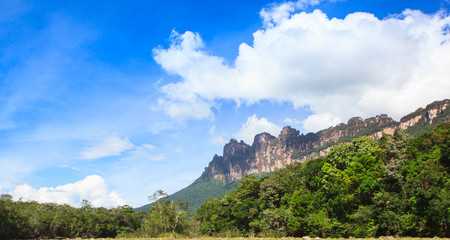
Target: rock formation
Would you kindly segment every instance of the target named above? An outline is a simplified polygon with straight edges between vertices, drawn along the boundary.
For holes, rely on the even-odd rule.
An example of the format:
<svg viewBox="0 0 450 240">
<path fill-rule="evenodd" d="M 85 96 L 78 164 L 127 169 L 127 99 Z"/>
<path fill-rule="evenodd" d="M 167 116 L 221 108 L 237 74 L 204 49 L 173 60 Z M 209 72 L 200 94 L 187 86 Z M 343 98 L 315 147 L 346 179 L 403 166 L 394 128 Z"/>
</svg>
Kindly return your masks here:
<svg viewBox="0 0 450 240">
<path fill-rule="evenodd" d="M 261 174 L 271 172 L 283 168 L 287 165 L 296 162 L 302 162 L 319 157 L 325 156 L 332 146 L 341 142 L 346 142 L 356 137 L 364 135 L 370 136 L 376 139 L 380 138 L 385 134 L 393 134 L 396 129 L 402 129 L 413 135 L 418 132 L 423 132 L 425 128 L 430 128 L 440 122 L 446 122 L 450 121 L 449 106 L 450 99 L 431 103 L 425 109 L 421 108 L 410 114 L 404 117 L 398 122 L 384 114 L 363 120 L 361 117 L 355 117 L 348 120 L 347 124 L 342 123 L 324 130 L 314 133 L 302 134 L 297 130 L 288 126 L 283 128 L 278 137 L 275 137 L 267 133 L 262 133 L 255 136 L 253 144 L 251 146 L 241 141 L 239 142 L 232 138 L 224 147 L 223 156 L 215 155 L 201 176 L 197 181 L 217 181 L 225 183 L 241 179 L 245 174 Z"/>
</svg>

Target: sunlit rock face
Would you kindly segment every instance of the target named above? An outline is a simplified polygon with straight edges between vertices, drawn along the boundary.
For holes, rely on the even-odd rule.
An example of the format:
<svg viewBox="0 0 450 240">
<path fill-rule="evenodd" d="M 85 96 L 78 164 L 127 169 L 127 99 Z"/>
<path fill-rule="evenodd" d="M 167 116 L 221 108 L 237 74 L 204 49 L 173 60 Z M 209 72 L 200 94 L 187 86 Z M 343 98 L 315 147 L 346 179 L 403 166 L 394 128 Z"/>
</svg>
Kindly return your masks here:
<svg viewBox="0 0 450 240">
<path fill-rule="evenodd" d="M 387 134 L 393 134 L 396 129 L 402 129 L 413 135 L 416 132 L 420 132 L 425 128 L 429 128 L 440 122 L 446 122 L 450 121 L 449 99 L 435 102 L 428 105 L 425 109 L 421 108 L 410 114 L 404 117 L 398 123 L 385 114 L 365 119 L 359 117 L 355 117 L 348 120 L 347 124 L 342 123 L 316 133 L 301 134 L 298 130 L 288 126 L 284 127 L 278 137 L 273 136 L 268 133 L 261 133 L 255 136 L 253 144 L 251 146 L 243 142 L 232 139 L 224 147 L 222 156 L 215 155 L 201 176 L 197 181 L 210 181 L 229 182 L 241 179 L 246 174 L 260 174 L 272 172 L 294 162 L 304 162 L 318 157 L 322 157 L 326 155 L 332 146 L 340 142 L 347 142 L 356 137 L 364 135 L 378 139 Z"/>
</svg>

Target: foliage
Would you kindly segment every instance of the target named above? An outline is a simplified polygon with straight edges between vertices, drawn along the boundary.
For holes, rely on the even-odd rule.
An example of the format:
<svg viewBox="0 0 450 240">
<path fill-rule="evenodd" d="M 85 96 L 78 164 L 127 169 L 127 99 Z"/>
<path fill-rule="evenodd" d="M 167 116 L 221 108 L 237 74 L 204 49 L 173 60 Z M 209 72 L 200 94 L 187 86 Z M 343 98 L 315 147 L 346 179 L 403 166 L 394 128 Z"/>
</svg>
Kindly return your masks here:
<svg viewBox="0 0 450 240">
<path fill-rule="evenodd" d="M 146 237 L 154 237 L 158 236 L 162 234 L 169 233 L 173 235 L 175 233 L 182 233 L 186 224 L 185 219 L 187 214 L 181 210 L 186 210 L 188 206 L 186 202 L 176 202 L 172 200 L 166 200 L 162 197 L 167 197 L 167 194 L 160 190 L 153 194 L 153 196 L 148 198 L 156 201 L 155 205 L 151 207 L 150 211 L 145 219 L 141 229 L 141 234 Z"/>
<path fill-rule="evenodd" d="M 252 176 L 244 177 L 236 190 L 221 199 L 214 199 L 207 202 L 197 211 L 196 219 L 200 222 L 200 232 L 206 235 L 223 236 L 228 232 L 237 232 L 242 236 L 267 236 L 280 237 L 285 236 L 354 237 L 371 237 L 392 235 L 426 237 L 450 237 L 450 196 L 449 123 L 441 123 L 430 133 L 426 133 L 417 138 L 413 139 L 400 130 L 391 135 L 386 135 L 378 143 L 369 137 L 361 137 L 354 139 L 349 143 L 341 143 L 333 147 L 325 158 L 313 160 L 306 163 L 296 163 L 259 180 Z"/>
<path fill-rule="evenodd" d="M 187 215 L 182 210 L 187 207 L 184 203 L 158 200 L 156 205 L 149 213 L 139 212 L 134 212 L 132 208 L 127 205 L 111 209 L 101 208 L 94 208 L 90 202 L 83 200 L 81 204 L 82 208 L 76 208 L 65 204 L 61 205 L 53 203 L 46 203 L 42 204 L 34 202 L 13 201 L 10 195 L 2 194 L 0 200 L 0 239 L 25 239 L 48 238 L 103 238 L 121 236 L 157 236 L 166 234 L 184 234 L 185 229 L 187 222 L 185 216 Z M 161 195 L 162 191 L 157 193 Z"/>
<path fill-rule="evenodd" d="M 450 237 L 450 123 L 441 123 L 432 132 L 426 133 L 414 139 L 401 131 L 385 136 L 378 142 L 368 137 L 359 137 L 348 143 L 341 143 L 333 147 L 327 157 L 290 165 L 268 176 L 245 176 L 238 185 L 237 189 L 221 198 L 214 198 L 207 201 L 199 208 L 193 218 L 188 218 L 186 203 L 168 198 L 164 192 L 158 191 L 150 198 L 154 202 L 149 212 L 135 211 L 128 205 L 111 209 L 95 208 L 87 201 L 82 201 L 81 208 L 50 203 L 13 201 L 11 196 L 4 194 L 0 196 L 0 239 L 67 238 L 134 237 L 175 237 L 204 235 L 220 237 L 254 236 L 265 237 L 299 237 L 303 236 L 320 237 L 375 237 L 392 235 L 418 237 Z M 198 186 L 207 186 L 197 181 Z"/>
<path fill-rule="evenodd" d="M 123 232 L 127 232 L 136 231 L 141 225 L 141 219 L 140 214 L 134 214 L 129 206 L 124 206 L 112 209 L 98 208 L 94 208 L 86 200 L 82 208 L 75 208 L 65 204 L 61 205 L 50 203 L 40 204 L 36 202 L 31 202 L 13 201 L 10 195 L 2 195 L 0 202 L 0 239 L 19 239 L 44 238 L 67 237 L 71 238 L 80 237 L 84 238 L 93 237 L 114 237 Z"/>
<path fill-rule="evenodd" d="M 221 198 L 233 190 L 237 188 L 237 182 L 224 183 L 216 181 L 203 181 L 199 179 L 190 185 L 183 189 L 167 197 L 166 200 L 171 200 L 176 202 L 181 201 L 187 202 L 190 206 L 185 210 L 189 213 L 194 212 L 204 203 L 210 198 Z M 137 210 L 148 212 L 151 207 L 155 205 L 155 203 L 152 203 L 136 209 Z"/>
</svg>

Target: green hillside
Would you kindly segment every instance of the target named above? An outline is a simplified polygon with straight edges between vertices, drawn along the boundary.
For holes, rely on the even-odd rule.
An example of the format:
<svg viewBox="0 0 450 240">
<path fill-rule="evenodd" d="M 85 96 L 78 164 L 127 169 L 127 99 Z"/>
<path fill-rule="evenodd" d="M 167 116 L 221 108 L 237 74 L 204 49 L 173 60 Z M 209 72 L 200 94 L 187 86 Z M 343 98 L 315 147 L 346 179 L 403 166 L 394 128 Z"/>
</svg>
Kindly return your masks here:
<svg viewBox="0 0 450 240">
<path fill-rule="evenodd" d="M 197 208 L 196 214 L 185 213 L 185 205 L 172 200 L 160 199 L 155 203 L 155 209 L 149 212 L 133 211 L 128 205 L 110 209 L 93 207 L 87 200 L 83 200 L 81 209 L 64 204 L 15 201 L 9 194 L 0 194 L 0 239 L 44 239 L 130 237 L 148 238 L 213 236 L 218 237 L 296 237 L 307 236 L 311 239 L 318 237 L 360 238 L 390 236 L 431 237 L 450 237 L 449 225 L 450 219 L 450 122 L 440 124 L 432 131 L 415 138 L 400 130 L 377 141 L 369 137 L 359 137 L 348 143 L 341 143 L 332 148 L 327 156 L 302 163 L 291 164 L 266 176 L 244 176 L 236 189 L 221 198 L 216 197 L 236 187 L 236 183 L 225 184 L 216 182 L 198 180 L 188 187 L 173 195 L 171 199 L 181 199 L 194 202 L 191 211 Z M 208 200 L 198 209 L 198 203 L 215 194 L 215 198 Z"/>
<path fill-rule="evenodd" d="M 393 236 L 450 237 L 449 225 L 450 221 L 450 123 L 441 123 L 433 131 L 414 138 L 401 131 L 383 137 L 378 141 L 365 136 L 354 139 L 349 143 L 341 143 L 332 148 L 326 157 L 313 160 L 303 163 L 296 163 L 274 172 L 269 176 L 259 180 L 251 176 L 244 177 L 236 190 L 222 198 L 208 201 L 197 211 L 196 219 L 201 222 L 200 233 L 205 235 L 220 236 L 230 233 L 240 236 L 270 236 L 279 237 L 292 236 L 364 238 L 368 237 Z"/>
<path fill-rule="evenodd" d="M 170 200 L 178 201 L 178 200 L 187 202 L 189 205 L 188 212 L 193 212 L 197 210 L 204 202 L 211 198 L 221 198 L 233 190 L 237 188 L 237 182 L 224 183 L 215 181 L 202 181 L 198 180 L 193 183 L 185 188 L 171 195 L 165 199 Z M 148 204 L 146 205 L 133 210 L 136 210 L 147 212 L 152 205 L 153 204 Z"/>
<path fill-rule="evenodd" d="M 341 124 L 315 133 L 310 133 L 305 136 L 294 136 L 289 140 L 300 149 L 302 141 L 317 141 L 321 137 L 326 139 L 333 135 L 344 133 L 337 141 L 330 141 L 323 143 L 318 147 L 313 148 L 313 144 L 300 152 L 292 154 L 291 158 L 300 160 L 304 157 L 341 143 L 349 142 L 358 137 L 372 135 L 383 130 L 385 128 L 400 128 L 401 124 L 407 122 L 412 119 L 418 119 L 406 128 L 405 132 L 413 137 L 417 137 L 425 133 L 430 132 L 440 123 L 450 122 L 450 114 L 449 99 L 440 101 L 436 101 L 405 116 L 398 122 L 394 121 L 386 115 L 377 116 L 376 118 L 370 118 L 363 121 L 361 118 L 351 118 L 347 124 Z M 227 163 L 223 162 L 226 157 L 224 151 L 224 157 L 215 156 L 210 164 L 214 165 L 214 172 L 207 172 L 207 170 L 193 183 L 187 187 L 167 197 L 166 199 L 176 201 L 180 200 L 188 203 L 189 207 L 188 212 L 195 212 L 203 203 L 212 198 L 222 198 L 228 193 L 237 188 L 238 181 L 224 183 L 219 181 L 211 180 L 214 174 L 229 174 L 230 169 L 224 169 L 224 166 L 229 166 L 230 162 Z M 243 165 L 248 164 L 244 161 L 255 159 L 255 156 L 250 156 L 248 152 L 240 155 L 227 156 L 239 168 L 243 168 L 239 164 Z M 147 205 L 134 209 L 147 212 L 152 204 Z M 260 173 L 256 176 L 257 180 L 271 173 Z M 241 147 L 241 143 L 235 143 L 237 147 Z M 297 138 L 306 138 L 301 141 Z"/>
</svg>

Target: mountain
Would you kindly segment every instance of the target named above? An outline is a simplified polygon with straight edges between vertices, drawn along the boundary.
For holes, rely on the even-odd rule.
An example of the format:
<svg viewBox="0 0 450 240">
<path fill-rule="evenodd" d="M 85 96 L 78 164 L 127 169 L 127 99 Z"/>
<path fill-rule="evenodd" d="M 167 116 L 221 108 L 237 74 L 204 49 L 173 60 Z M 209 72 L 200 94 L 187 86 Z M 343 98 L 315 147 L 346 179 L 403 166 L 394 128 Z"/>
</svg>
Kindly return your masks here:
<svg viewBox="0 0 450 240">
<path fill-rule="evenodd" d="M 331 147 L 341 142 L 347 142 L 356 137 L 364 135 L 378 139 L 387 134 L 393 134 L 396 129 L 402 129 L 414 137 L 424 132 L 429 131 L 439 122 L 450 122 L 450 99 L 434 102 L 403 117 L 397 122 L 385 114 L 365 119 L 355 117 L 348 120 L 347 124 L 342 123 L 316 133 L 302 134 L 297 130 L 288 126 L 284 127 L 278 137 L 273 136 L 268 133 L 261 133 L 255 136 L 253 144 L 249 145 L 243 142 L 232 139 L 224 147 L 222 156 L 215 155 L 200 177 L 187 187 L 169 196 L 170 200 L 181 200 L 189 202 L 191 211 L 196 210 L 204 202 L 210 198 L 222 197 L 236 187 L 236 183 L 246 174 L 256 174 L 261 176 L 285 167 L 293 162 L 303 162 L 325 156 Z M 149 209 L 150 204 L 136 209 L 145 211 Z"/>
</svg>

